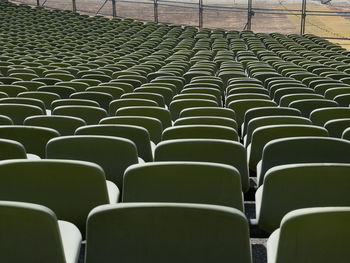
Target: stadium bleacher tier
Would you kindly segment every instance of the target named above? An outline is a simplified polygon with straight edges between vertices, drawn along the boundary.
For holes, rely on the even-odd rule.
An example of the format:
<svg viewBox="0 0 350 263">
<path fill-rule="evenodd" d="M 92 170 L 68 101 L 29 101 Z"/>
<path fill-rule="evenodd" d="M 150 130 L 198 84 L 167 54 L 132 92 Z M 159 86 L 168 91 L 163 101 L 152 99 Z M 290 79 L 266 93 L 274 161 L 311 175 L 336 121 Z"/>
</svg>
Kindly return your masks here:
<svg viewBox="0 0 350 263">
<path fill-rule="evenodd" d="M 82 15 L 68 11 L 52 10 L 0 1 L 0 262 L 112 263 L 167 262 L 235 262 L 240 263 L 261 262 L 277 263 L 296 262 L 348 262 L 350 257 L 348 247 L 350 207 L 350 64 L 349 53 L 339 46 L 314 35 L 290 35 L 232 31 L 138 21 L 129 19 Z"/>
</svg>

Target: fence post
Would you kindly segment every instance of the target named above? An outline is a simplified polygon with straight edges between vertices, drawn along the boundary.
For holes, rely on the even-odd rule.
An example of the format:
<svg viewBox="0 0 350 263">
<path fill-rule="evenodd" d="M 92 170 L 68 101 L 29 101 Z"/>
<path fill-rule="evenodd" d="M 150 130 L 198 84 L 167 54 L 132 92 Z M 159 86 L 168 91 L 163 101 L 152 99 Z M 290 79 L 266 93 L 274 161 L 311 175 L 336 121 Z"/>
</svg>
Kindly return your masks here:
<svg viewBox="0 0 350 263">
<path fill-rule="evenodd" d="M 203 0 L 199 0 L 199 4 L 198 2 L 199 6 L 199 28 L 202 28 L 203 26 Z"/>
<path fill-rule="evenodd" d="M 112 16 L 115 17 L 117 16 L 116 1 L 117 0 L 112 0 Z"/>
<path fill-rule="evenodd" d="M 302 3 L 301 18 L 301 24 L 300 31 L 300 35 L 303 35 L 305 33 L 306 19 L 306 0 L 303 0 Z"/>
<path fill-rule="evenodd" d="M 154 22 L 158 23 L 159 19 L 158 21 L 158 0 L 154 0 Z"/>
<path fill-rule="evenodd" d="M 76 4 L 76 0 L 72 0 L 72 10 L 73 12 L 77 12 Z"/>
<path fill-rule="evenodd" d="M 253 14 L 252 7 L 252 0 L 248 0 L 247 21 L 247 27 L 246 25 L 247 30 L 251 30 L 252 26 L 252 18 Z"/>
</svg>

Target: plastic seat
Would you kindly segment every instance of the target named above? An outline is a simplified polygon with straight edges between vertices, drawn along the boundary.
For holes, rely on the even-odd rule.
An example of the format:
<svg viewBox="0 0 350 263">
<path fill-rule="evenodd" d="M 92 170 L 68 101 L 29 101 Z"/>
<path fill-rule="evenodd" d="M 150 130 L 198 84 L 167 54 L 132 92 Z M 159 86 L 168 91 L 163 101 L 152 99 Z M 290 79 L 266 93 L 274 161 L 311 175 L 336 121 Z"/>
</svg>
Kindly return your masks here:
<svg viewBox="0 0 350 263">
<path fill-rule="evenodd" d="M 60 81 L 62 82 L 57 82 L 56 85 L 65 86 L 73 88 L 77 91 L 75 92 L 82 92 L 86 90 L 89 86 L 88 84 L 81 82 L 64 81 Z"/>
<path fill-rule="evenodd" d="M 287 214 L 283 218 L 280 227 L 272 233 L 267 243 L 268 263 L 289 262 L 296 262 L 305 263 L 310 261 L 315 262 L 345 262 L 350 255 L 347 249 L 347 238 L 350 233 L 348 226 L 350 218 L 350 209 L 347 207 L 321 207 L 317 208 L 310 208 L 298 209 Z M 303 233 L 302 237 L 298 236 L 298 233 Z"/>
<path fill-rule="evenodd" d="M 5 139 L 0 139 L 0 160 L 17 159 L 25 159 L 27 158 L 26 151 L 23 145 L 17 141 Z"/>
<path fill-rule="evenodd" d="M 320 99 L 303 99 L 305 100 L 301 100 L 295 101 L 289 104 L 289 107 L 297 109 L 301 112 L 303 117 L 309 117 L 311 112 L 316 109 L 331 107 L 339 107 L 338 103 L 332 100 Z"/>
<path fill-rule="evenodd" d="M 66 220 L 76 225 L 82 233 L 85 233 L 85 224 L 88 213 L 95 207 L 103 204 L 116 203 L 119 196 L 119 191 L 116 185 L 106 180 L 103 170 L 97 165 L 89 162 L 65 160 L 10 160 L 0 162 L 0 196 L 1 200 L 12 200 L 40 204 L 52 209 L 60 220 Z"/>
<path fill-rule="evenodd" d="M 341 107 L 346 107 L 350 105 L 350 94 L 344 94 L 336 96 L 333 100 L 337 102 Z"/>
<path fill-rule="evenodd" d="M 310 117 L 310 119 L 315 125 L 324 126 L 327 121 L 346 118 L 350 118 L 350 108 L 342 107 L 335 107 L 333 108 L 327 108 L 317 109 L 311 112 Z"/>
<path fill-rule="evenodd" d="M 299 117 L 301 116 L 301 112 L 299 110 L 291 108 L 285 107 L 264 107 L 262 108 L 254 108 L 247 111 L 245 115 L 242 134 L 245 135 L 247 131 L 248 125 L 248 124 L 252 119 L 260 117 L 285 116 L 294 116 Z"/>
<path fill-rule="evenodd" d="M 198 107 L 217 107 L 218 105 L 217 103 L 211 100 L 193 99 L 182 99 L 180 100 L 172 101 L 169 106 L 169 109 L 173 120 L 176 120 L 179 116 L 181 111 L 187 108 Z"/>
<path fill-rule="evenodd" d="M 142 106 L 136 106 L 132 107 L 127 107 L 117 110 L 116 115 L 117 116 L 139 116 L 150 117 L 158 119 L 162 124 L 163 129 L 172 126 L 172 123 L 170 114 L 169 110 L 160 107 Z"/>
<path fill-rule="evenodd" d="M 179 118 L 174 122 L 174 126 L 185 125 L 215 125 L 227 127 L 237 130 L 237 123 L 232 119 L 224 117 L 201 116 L 200 116 L 196 117 L 189 117 Z"/>
<path fill-rule="evenodd" d="M 235 120 L 235 113 L 232 109 L 217 107 L 192 107 L 182 110 L 180 113 L 179 118 L 188 117 L 203 116 L 222 117 L 229 118 Z"/>
<path fill-rule="evenodd" d="M 51 104 L 54 100 L 58 100 L 62 98 L 57 94 L 48 92 L 34 91 L 29 91 L 27 92 L 23 92 L 19 94 L 18 93 L 18 97 L 25 98 L 31 98 L 40 100 L 45 104 L 45 108 L 47 109 L 51 109 Z"/>
<path fill-rule="evenodd" d="M 154 163 L 132 165 L 126 171 L 124 177 L 124 186 L 122 202 L 165 202 L 188 203 L 196 203 L 220 205 L 232 207 L 237 209 L 243 211 L 242 189 L 241 185 L 239 172 L 231 166 L 220 164 L 197 162 L 152 162 Z"/>
<path fill-rule="evenodd" d="M 96 86 L 94 87 L 90 87 L 86 89 L 86 91 L 101 92 L 109 94 L 114 98 L 112 99 L 118 99 L 125 93 L 123 89 L 115 87 L 105 86 Z"/>
<path fill-rule="evenodd" d="M 6 85 L 2 84 L 4 85 L 0 85 L 0 92 L 6 93 L 9 97 L 16 97 L 19 93 L 23 92 L 27 92 L 28 90 L 28 89 L 22 86 L 16 85 Z"/>
<path fill-rule="evenodd" d="M 324 99 L 324 97 L 323 96 L 319 94 L 309 93 L 292 93 L 294 94 L 283 95 L 280 99 L 279 105 L 282 107 L 286 107 L 291 103 L 295 101 L 307 99 Z"/>
<path fill-rule="evenodd" d="M 61 136 L 74 135 L 76 129 L 87 124 L 86 123 L 83 119 L 76 117 L 66 116 L 52 115 L 50 116 L 35 116 L 29 117 L 25 119 L 23 124 L 27 126 L 34 126 L 45 127 L 53 129 L 57 131 Z"/>
<path fill-rule="evenodd" d="M 77 117 L 83 119 L 86 123 L 88 125 L 98 124 L 100 120 L 108 116 L 107 111 L 102 108 L 98 107 L 86 106 L 76 106 L 72 105 L 74 106 L 59 106 L 55 108 L 54 109 L 52 113 L 54 115 L 61 115 L 66 116 Z"/>
<path fill-rule="evenodd" d="M 342 137 L 341 138 L 346 140 L 350 140 L 350 129 L 348 128 L 346 128 L 342 134 Z"/>
<path fill-rule="evenodd" d="M 101 206 L 93 210 L 89 216 L 87 230 L 86 263 L 111 262 L 117 257 L 119 263 L 132 262 L 148 262 L 153 261 L 155 257 L 161 262 L 176 263 L 186 258 L 189 262 L 198 261 L 206 263 L 216 261 L 219 254 L 222 262 L 231 262 L 233 257 L 237 263 L 252 263 L 249 240 L 248 222 L 243 213 L 236 209 L 227 207 L 195 204 L 155 203 L 138 203 L 136 204 L 124 204 Z M 218 235 L 220 239 L 220 246 L 216 246 Z M 135 240 L 142 240 L 142 242 L 135 242 Z M 176 246 L 176 253 L 173 252 Z"/>
<path fill-rule="evenodd" d="M 13 122 L 11 118 L 7 116 L 3 115 L 0 115 L 0 125 L 13 125 Z"/>
<path fill-rule="evenodd" d="M 42 109 L 36 106 L 24 104 L 6 103 L 1 103 L 0 101 L 0 114 L 3 115 L 8 116 L 12 120 L 15 125 L 22 125 L 25 118 L 36 115 L 44 115 L 44 113 Z"/>
<path fill-rule="evenodd" d="M 42 86 L 37 89 L 38 91 L 43 92 L 48 92 L 58 94 L 62 99 L 66 99 L 69 98 L 70 95 L 76 92 L 76 91 L 74 88 L 66 86 L 58 85 L 51 85 L 47 86 Z"/>
<path fill-rule="evenodd" d="M 312 122 L 307 118 L 295 116 L 263 116 L 265 117 L 261 117 L 253 118 L 248 124 L 247 133 L 245 138 L 244 143 L 247 147 L 251 142 L 251 138 L 255 130 L 261 127 L 272 125 L 278 125 L 293 124 L 308 125 L 312 125 Z"/>
<path fill-rule="evenodd" d="M 140 106 L 149 106 L 156 107 L 159 105 L 154 101 L 146 99 L 118 99 L 110 102 L 109 107 L 109 112 L 111 116 L 114 116 L 117 110 L 121 108 L 127 107 Z"/>
<path fill-rule="evenodd" d="M 292 137 L 313 136 L 317 136 L 328 137 L 328 133 L 326 129 L 317 126 L 311 125 L 301 125 L 293 124 L 288 125 L 276 125 L 264 126 L 256 129 L 252 135 L 251 144 L 247 148 L 249 164 L 249 168 L 253 171 L 256 171 L 256 166 L 261 159 L 265 145 L 270 141 L 281 138 Z"/>
<path fill-rule="evenodd" d="M 34 154 L 41 158 L 45 158 L 45 151 L 46 143 L 51 139 L 59 136 L 58 132 L 52 129 L 48 128 L 34 126 L 4 125 L 0 127 L 0 138 L 7 139 L 17 141 L 22 144 L 25 148 L 27 153 Z"/>
<path fill-rule="evenodd" d="M 137 92 L 133 93 L 127 93 L 122 95 L 121 98 L 124 99 L 142 99 L 151 100 L 155 102 L 161 107 L 165 107 L 165 103 L 164 98 L 162 95 L 154 93 L 149 93 L 145 92 L 145 93 L 140 92 Z"/>
<path fill-rule="evenodd" d="M 84 92 L 77 92 L 70 95 L 69 98 L 74 99 L 83 99 L 95 101 L 99 103 L 100 107 L 101 107 L 107 111 L 108 111 L 110 102 L 113 100 L 113 96 L 107 93 L 91 91 L 86 91 Z"/>
<path fill-rule="evenodd" d="M 283 217 L 289 212 L 297 209 L 304 208 L 334 206 L 349 206 L 350 202 L 348 191 L 350 184 L 349 178 L 350 164 L 314 163 L 300 164 L 283 165 L 272 168 L 266 173 L 263 185 L 259 187 L 256 193 L 256 203 L 257 219 L 259 227 L 268 232 L 272 232 L 278 228 Z"/>
<path fill-rule="evenodd" d="M 350 118 L 344 118 L 340 119 L 330 120 L 325 123 L 324 126 L 328 131 L 330 136 L 332 137 L 341 138 L 344 131 L 346 129 L 349 127 L 350 127 Z"/>
<path fill-rule="evenodd" d="M 100 135 L 107 136 L 120 137 L 128 139 L 132 141 L 136 145 L 139 157 L 141 157 L 144 161 L 149 162 L 153 161 L 153 156 L 151 146 L 149 133 L 145 128 L 137 126 L 130 125 L 114 124 L 101 124 L 97 125 L 93 125 L 81 127 L 76 130 L 75 135 Z"/>
<path fill-rule="evenodd" d="M 220 139 L 227 140 L 238 141 L 238 136 L 236 130 L 232 128 L 215 125 L 180 125 L 178 126 L 170 127 L 164 130 L 162 136 L 163 141 L 167 140 L 180 139 Z"/>
<path fill-rule="evenodd" d="M 298 163 L 350 163 L 350 161 L 348 157 L 350 153 L 350 142 L 334 138 L 320 137 L 296 137 L 292 138 L 285 138 L 273 140 L 267 143 L 263 150 L 262 161 L 258 164 L 257 175 L 257 183 L 259 187 L 263 183 L 266 172 L 273 167 L 280 165 Z"/>
<path fill-rule="evenodd" d="M 274 102 L 269 100 L 263 100 L 255 99 L 257 100 L 251 99 L 252 100 L 247 99 L 245 100 L 239 100 L 231 102 L 227 107 L 235 111 L 237 124 L 238 124 L 238 128 L 239 132 L 242 125 L 243 124 L 245 115 L 247 111 L 254 108 L 269 107 L 274 107 L 278 105 Z"/>
<path fill-rule="evenodd" d="M 40 262 L 44 260 L 48 262 L 63 263 L 77 263 L 79 258 L 79 254 L 82 237 L 78 229 L 71 223 L 64 221 L 58 221 L 55 214 L 49 209 L 40 205 L 18 202 L 0 201 L 0 215 L 2 219 L 0 224 L 1 234 L 1 253 L 2 261 L 7 262 Z M 14 246 L 16 249 L 14 252 Z"/>
<path fill-rule="evenodd" d="M 11 97 L 9 98 L 4 98 L 0 99 L 0 104 L 4 103 L 7 104 L 20 104 L 27 105 L 36 106 L 42 109 L 43 114 L 44 113 L 47 111 L 43 102 L 37 99 L 29 98 Z"/>
<path fill-rule="evenodd" d="M 100 124 L 120 124 L 137 126 L 145 128 L 148 132 L 150 136 L 151 141 L 152 141 L 156 144 L 160 142 L 161 140 L 161 136 L 163 129 L 162 124 L 158 119 L 150 117 L 134 116 L 116 116 L 114 117 L 109 117 L 105 118 L 100 121 Z"/>
<path fill-rule="evenodd" d="M 249 180 L 246 151 L 243 145 L 237 142 L 225 140 L 211 139 L 178 139 L 176 140 L 169 140 L 159 143 L 156 148 L 154 157 L 155 161 L 189 161 L 212 162 L 225 164 L 233 166 L 239 171 L 241 176 L 242 188 L 245 193 L 249 188 Z"/>
<path fill-rule="evenodd" d="M 137 149 L 134 143 L 127 139 L 108 136 L 98 136 L 76 135 L 74 136 L 63 136 L 49 141 L 46 148 L 47 152 L 46 158 L 51 159 L 67 159 L 88 161 L 93 162 L 101 166 L 105 173 L 106 179 L 115 183 L 119 189 L 122 189 L 122 179 L 125 169 L 129 166 L 138 162 Z"/>
<path fill-rule="evenodd" d="M 269 95 L 257 93 L 240 93 L 238 94 L 232 94 L 227 96 L 225 102 L 226 105 L 228 105 L 232 102 L 239 100 L 248 99 L 257 99 L 266 100 L 270 100 L 270 99 Z"/>
<path fill-rule="evenodd" d="M 85 106 L 100 107 L 100 105 L 95 101 L 84 99 L 58 99 L 60 100 L 56 100 L 52 101 L 51 105 L 51 109 L 53 110 L 57 107 L 62 106 Z"/>
</svg>

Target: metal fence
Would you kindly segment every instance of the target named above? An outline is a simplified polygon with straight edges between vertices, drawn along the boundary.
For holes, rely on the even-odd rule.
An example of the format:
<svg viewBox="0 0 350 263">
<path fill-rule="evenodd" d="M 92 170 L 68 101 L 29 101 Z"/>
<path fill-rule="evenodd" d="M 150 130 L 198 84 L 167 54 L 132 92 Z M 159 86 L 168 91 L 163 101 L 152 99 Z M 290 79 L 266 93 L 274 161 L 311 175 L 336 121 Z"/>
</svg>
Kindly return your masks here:
<svg viewBox="0 0 350 263">
<path fill-rule="evenodd" d="M 331 38 L 341 40 L 350 40 L 350 0 L 237 0 L 14 0 L 11 2 L 19 2 L 34 5 L 44 6 L 50 8 L 65 9 L 88 14 L 95 15 L 99 14 L 114 17 L 128 17 L 146 21 L 153 21 L 163 23 L 171 23 L 196 26 L 200 28 L 204 27 L 215 28 L 222 28 L 230 30 L 241 30 L 245 29 L 260 32 L 277 32 L 289 34 L 294 33 L 302 34 L 307 33 L 313 33 L 326 38 Z"/>
</svg>

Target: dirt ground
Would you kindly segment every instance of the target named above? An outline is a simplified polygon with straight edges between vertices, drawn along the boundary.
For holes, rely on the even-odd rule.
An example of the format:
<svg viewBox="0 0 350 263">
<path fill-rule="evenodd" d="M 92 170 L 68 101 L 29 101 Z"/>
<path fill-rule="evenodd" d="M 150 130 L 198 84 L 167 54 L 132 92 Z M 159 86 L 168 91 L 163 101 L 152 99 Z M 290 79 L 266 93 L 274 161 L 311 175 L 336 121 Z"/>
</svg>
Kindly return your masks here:
<svg viewBox="0 0 350 263">
<path fill-rule="evenodd" d="M 246 27 L 247 17 L 246 10 L 226 10 L 221 7 L 246 8 L 246 0 L 224 0 L 216 1 L 204 0 L 204 4 L 212 6 L 214 5 L 220 7 L 215 9 L 211 8 L 204 8 L 203 15 L 203 26 L 211 28 L 223 28 L 229 30 L 242 30 Z M 198 26 L 199 22 L 198 7 L 198 0 L 176 1 L 168 2 L 159 0 L 158 13 L 158 21 L 164 23 L 169 23 Z M 306 33 L 312 33 L 323 37 L 340 38 L 350 38 L 350 16 L 316 16 L 311 14 L 307 16 L 306 23 Z M 255 32 L 278 32 L 286 34 L 300 33 L 301 16 L 294 14 L 262 14 L 257 10 L 252 20 L 252 30 Z M 154 21 L 154 11 L 153 0 L 138 0 L 136 1 L 117 1 L 117 15 L 121 17 L 129 17 L 145 21 Z M 112 6 L 111 1 L 99 0 L 76 0 L 78 12 L 94 15 L 99 9 L 99 14 L 110 16 L 112 15 Z M 301 10 L 301 0 L 258 0 L 253 2 L 253 8 L 285 9 Z M 325 6 L 316 0 L 314 1 L 308 1 L 307 11 L 350 11 L 350 3 L 345 0 L 334 0 Z M 44 5 L 51 8 L 72 9 L 72 0 L 47 0 Z M 337 43 L 350 50 L 350 40 L 333 40 L 329 40 Z M 31 4 L 36 4 L 36 0 L 17 0 L 13 2 L 23 2 Z"/>
</svg>

